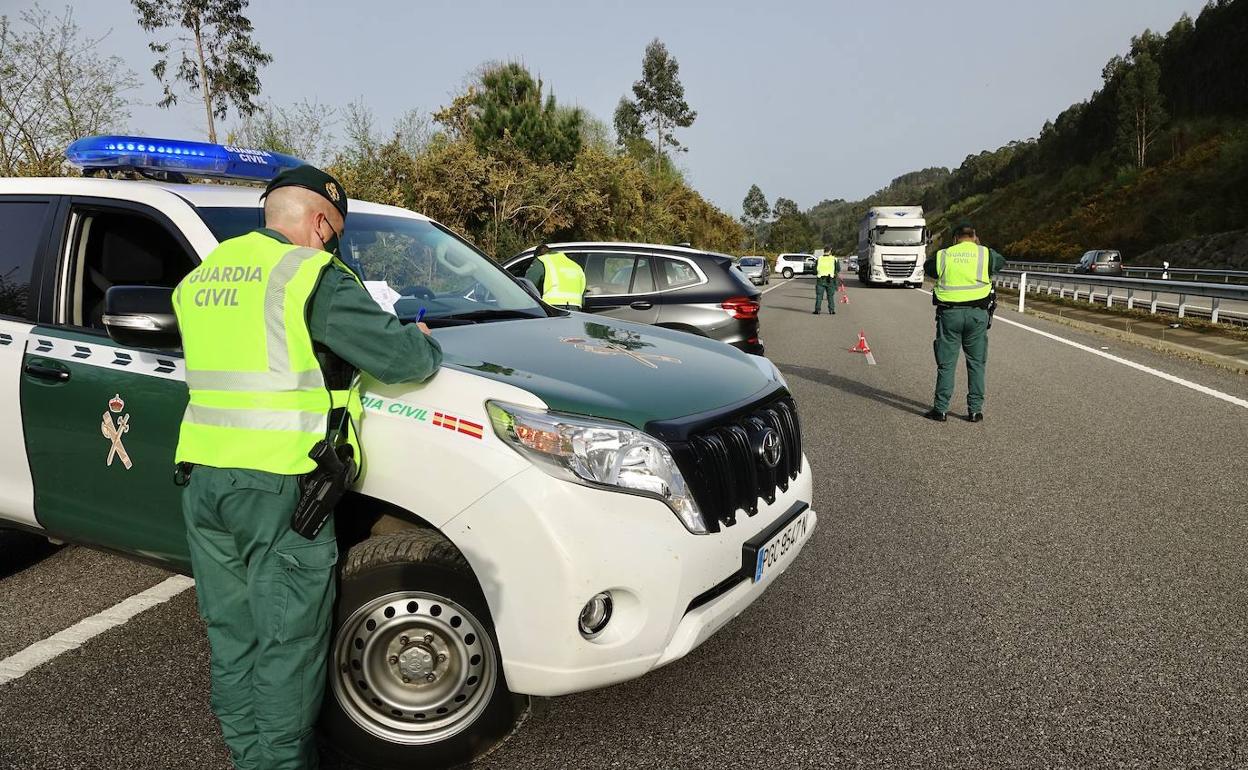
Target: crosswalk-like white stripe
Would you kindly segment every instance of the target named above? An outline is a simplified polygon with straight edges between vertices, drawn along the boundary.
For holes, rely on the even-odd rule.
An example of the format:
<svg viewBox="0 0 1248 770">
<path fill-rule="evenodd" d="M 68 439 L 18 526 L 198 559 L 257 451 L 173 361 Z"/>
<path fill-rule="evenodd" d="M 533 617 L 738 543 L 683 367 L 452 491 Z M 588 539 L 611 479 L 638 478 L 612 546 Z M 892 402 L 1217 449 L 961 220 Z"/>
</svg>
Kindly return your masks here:
<svg viewBox="0 0 1248 770">
<path fill-rule="evenodd" d="M 107 609 L 85 619 L 0 661 L 0 685 L 16 680 L 35 668 L 81 646 L 94 637 L 111 629 L 122 625 L 138 614 L 152 607 L 166 602 L 194 585 L 192 578 L 180 576 L 171 577 L 159 584 L 132 596 Z"/>
</svg>

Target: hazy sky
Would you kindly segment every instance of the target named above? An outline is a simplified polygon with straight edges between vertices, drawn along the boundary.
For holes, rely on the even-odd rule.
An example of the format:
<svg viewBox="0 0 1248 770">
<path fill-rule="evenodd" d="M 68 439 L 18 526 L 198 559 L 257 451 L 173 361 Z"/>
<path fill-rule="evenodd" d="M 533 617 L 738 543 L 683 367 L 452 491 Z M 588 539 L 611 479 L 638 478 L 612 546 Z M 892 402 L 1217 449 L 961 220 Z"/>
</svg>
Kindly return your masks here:
<svg viewBox="0 0 1248 770">
<path fill-rule="evenodd" d="M 275 59 L 262 73 L 264 97 L 285 104 L 307 99 L 338 105 L 360 97 L 373 109 L 382 128 L 411 107 L 430 112 L 445 104 L 468 72 L 487 59 L 522 59 L 563 101 L 577 103 L 608 123 L 618 100 L 639 75 L 643 48 L 658 36 L 678 59 L 688 101 L 699 114 L 693 126 L 677 135 L 691 150 L 678 159 L 694 186 L 723 208 L 737 215 L 749 184 L 758 183 L 772 203 L 778 194 L 795 199 L 804 209 L 826 198 L 861 198 L 903 172 L 934 165 L 957 166 L 967 154 L 1036 135 L 1044 121 L 1100 86 L 1103 64 L 1146 27 L 1166 31 L 1183 11 L 1196 14 L 1205 0 L 894 0 L 882 3 L 823 0 L 694 2 L 641 0 L 622 2 L 356 0 L 352 2 L 253 0 L 249 12 L 261 44 Z M 130 125 L 136 133 L 175 138 L 203 138 L 202 104 L 189 95 L 172 111 L 153 106 L 160 95 L 149 72 L 153 59 L 128 0 L 82 0 L 71 5 L 84 31 L 113 30 L 101 48 L 122 57 L 144 83 Z M 0 0 L 0 9 L 9 15 L 32 4 L 26 0 Z M 61 4 L 45 0 L 42 7 L 58 12 Z"/>
</svg>

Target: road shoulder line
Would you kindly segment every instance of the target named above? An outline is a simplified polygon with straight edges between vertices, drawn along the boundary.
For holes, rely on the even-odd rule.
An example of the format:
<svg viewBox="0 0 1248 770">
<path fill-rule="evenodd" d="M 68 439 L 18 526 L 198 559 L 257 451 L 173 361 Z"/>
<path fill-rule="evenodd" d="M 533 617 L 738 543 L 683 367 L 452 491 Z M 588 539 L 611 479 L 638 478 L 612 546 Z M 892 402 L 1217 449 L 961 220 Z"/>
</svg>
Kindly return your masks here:
<svg viewBox="0 0 1248 770">
<path fill-rule="evenodd" d="M 0 661 L 0 685 L 16 680 L 35 668 L 81 646 L 96 636 L 124 624 L 137 615 L 148 609 L 168 601 L 194 585 L 194 581 L 187 576 L 175 575 L 152 587 L 125 599 L 113 606 L 83 620 Z"/>
</svg>

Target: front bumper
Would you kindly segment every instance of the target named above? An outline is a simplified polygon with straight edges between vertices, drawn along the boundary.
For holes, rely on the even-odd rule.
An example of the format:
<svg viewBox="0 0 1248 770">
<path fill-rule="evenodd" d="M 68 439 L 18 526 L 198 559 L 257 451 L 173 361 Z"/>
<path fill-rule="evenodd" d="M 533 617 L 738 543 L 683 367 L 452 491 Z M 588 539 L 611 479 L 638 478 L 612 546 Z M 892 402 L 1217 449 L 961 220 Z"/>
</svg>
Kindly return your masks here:
<svg viewBox="0 0 1248 770">
<path fill-rule="evenodd" d="M 588 488 L 553 478 L 537 468 L 526 470 L 480 499 L 443 528 L 469 560 L 480 581 L 495 624 L 509 688 L 515 692 L 549 697 L 596 688 L 635 678 L 686 655 L 743 611 L 792 563 L 802 548 L 791 549 L 773 571 L 756 584 L 742 575 L 742 546 L 773 528 L 780 519 L 812 501 L 809 463 L 804 461 L 802 474 L 770 505 L 762 505 L 756 517 L 741 516 L 736 525 L 708 535 L 691 535 L 664 504 L 649 498 Z M 613 593 L 615 612 L 605 631 L 591 641 L 581 637 L 576 620 L 586 601 L 601 590 Z M 812 510 L 809 521 L 812 531 L 817 520 Z"/>
</svg>

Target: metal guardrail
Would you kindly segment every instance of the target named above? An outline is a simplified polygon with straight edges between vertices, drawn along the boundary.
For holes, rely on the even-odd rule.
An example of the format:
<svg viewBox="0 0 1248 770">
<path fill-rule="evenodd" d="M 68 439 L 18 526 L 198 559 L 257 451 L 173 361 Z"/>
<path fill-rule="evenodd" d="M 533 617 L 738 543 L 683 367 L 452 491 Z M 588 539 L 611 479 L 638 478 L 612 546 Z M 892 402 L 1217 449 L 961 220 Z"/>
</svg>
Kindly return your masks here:
<svg viewBox="0 0 1248 770">
<path fill-rule="evenodd" d="M 1155 276 L 1162 280 L 1179 280 L 1199 282 L 1201 276 L 1225 283 L 1248 283 L 1248 271 L 1239 270 L 1177 268 L 1123 266 L 1124 277 L 1136 276 Z M 1067 274 L 1073 274 L 1075 263 L 1060 263 L 1030 262 L 1007 260 L 1007 266 L 1032 272 L 1045 272 Z"/>
<path fill-rule="evenodd" d="M 1187 315 L 1190 296 L 1210 300 L 1210 321 L 1218 323 L 1221 315 L 1220 300 L 1248 301 L 1248 285 L 1185 281 L 1177 282 L 1166 280 L 1056 273 L 1002 270 L 992 278 L 997 286 L 1006 286 L 1019 290 L 1018 311 L 1023 312 L 1028 291 L 1039 294 L 1043 288 L 1051 295 L 1055 293 L 1064 298 L 1069 293 L 1076 302 L 1082 293 L 1079 286 L 1087 286 L 1088 301 L 1092 302 L 1098 288 L 1104 290 L 1106 307 L 1112 307 L 1115 297 L 1114 290 L 1119 289 L 1126 291 L 1118 299 L 1124 299 L 1127 309 L 1134 309 L 1137 301 L 1136 294 L 1147 294 L 1150 313 L 1157 314 L 1160 294 L 1178 295 L 1177 313 L 1180 318 Z M 1077 284 L 1073 290 L 1068 289 L 1065 284 Z"/>
</svg>

